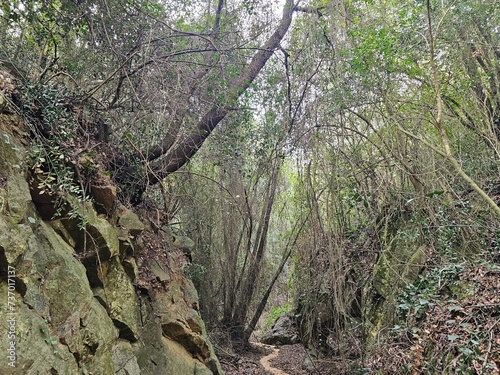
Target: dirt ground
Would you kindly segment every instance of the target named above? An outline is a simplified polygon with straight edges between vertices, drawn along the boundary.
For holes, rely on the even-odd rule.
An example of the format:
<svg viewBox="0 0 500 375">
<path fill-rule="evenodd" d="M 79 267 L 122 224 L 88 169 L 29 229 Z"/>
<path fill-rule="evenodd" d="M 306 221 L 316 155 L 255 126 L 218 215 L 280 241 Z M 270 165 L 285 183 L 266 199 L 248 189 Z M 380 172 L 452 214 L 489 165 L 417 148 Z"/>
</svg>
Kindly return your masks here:
<svg viewBox="0 0 500 375">
<path fill-rule="evenodd" d="M 348 374 L 345 370 L 346 364 L 330 360 L 320 360 L 311 358 L 301 344 L 278 346 L 267 345 L 256 343 L 252 343 L 250 347 L 237 354 L 232 354 L 221 352 L 216 353 L 218 356 L 226 375 L 315 375 L 329 375 Z"/>
</svg>

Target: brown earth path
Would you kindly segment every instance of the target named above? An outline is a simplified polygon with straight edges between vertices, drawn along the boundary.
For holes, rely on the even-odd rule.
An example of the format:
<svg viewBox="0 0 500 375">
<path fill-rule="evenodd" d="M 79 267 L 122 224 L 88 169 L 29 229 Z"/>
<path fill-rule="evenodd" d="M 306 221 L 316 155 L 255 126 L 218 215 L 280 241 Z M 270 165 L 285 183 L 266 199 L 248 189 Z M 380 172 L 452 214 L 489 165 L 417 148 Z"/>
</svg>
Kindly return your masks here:
<svg viewBox="0 0 500 375">
<path fill-rule="evenodd" d="M 277 368 L 273 367 L 270 363 L 273 359 L 277 358 L 279 354 L 279 350 L 277 347 L 260 343 L 253 342 L 252 344 L 260 347 L 270 349 L 271 353 L 261 358 L 260 361 L 261 364 L 264 368 L 268 372 L 273 375 L 289 375 L 289 374 Z"/>
</svg>

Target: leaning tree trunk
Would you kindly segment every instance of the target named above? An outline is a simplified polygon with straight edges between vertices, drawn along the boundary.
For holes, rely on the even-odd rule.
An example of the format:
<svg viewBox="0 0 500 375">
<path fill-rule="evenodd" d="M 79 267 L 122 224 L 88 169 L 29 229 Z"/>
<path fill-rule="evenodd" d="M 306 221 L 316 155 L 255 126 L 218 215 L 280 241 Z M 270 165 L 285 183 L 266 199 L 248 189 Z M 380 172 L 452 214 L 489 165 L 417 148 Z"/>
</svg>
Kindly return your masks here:
<svg viewBox="0 0 500 375">
<path fill-rule="evenodd" d="M 236 105 L 239 98 L 253 82 L 269 59 L 279 47 L 291 24 L 294 8 L 294 0 L 286 0 L 281 20 L 275 31 L 264 44 L 257 51 L 249 63 L 243 70 L 240 76 L 232 80 L 223 99 L 215 103 L 198 121 L 193 131 L 185 136 L 181 141 L 176 141 L 169 135 L 165 136 L 158 144 L 150 148 L 143 158 L 147 165 L 147 177 L 137 184 L 137 192 L 133 196 L 140 196 L 147 186 L 155 184 L 170 174 L 178 170 L 192 158 L 217 126 Z"/>
<path fill-rule="evenodd" d="M 277 269 L 262 298 L 250 322 L 246 328 L 243 334 L 243 340 L 245 343 L 249 341 L 251 335 L 255 329 L 257 323 L 265 309 L 267 302 L 275 284 L 282 272 L 292 253 L 292 251 L 295 246 L 299 236 L 301 233 L 304 226 L 309 219 L 309 215 L 307 215 L 306 219 L 302 221 L 299 228 L 296 231 L 292 241 L 288 242 L 283 256 L 280 264 Z M 297 222 L 296 225 L 297 226 L 299 222 Z"/>
</svg>

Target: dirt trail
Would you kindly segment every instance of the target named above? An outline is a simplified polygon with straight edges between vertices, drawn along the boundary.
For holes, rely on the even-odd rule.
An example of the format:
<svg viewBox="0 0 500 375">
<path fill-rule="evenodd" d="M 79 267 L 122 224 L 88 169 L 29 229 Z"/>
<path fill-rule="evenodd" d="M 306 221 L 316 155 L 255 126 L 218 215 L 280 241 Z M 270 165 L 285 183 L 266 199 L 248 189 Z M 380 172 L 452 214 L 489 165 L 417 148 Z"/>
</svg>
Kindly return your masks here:
<svg viewBox="0 0 500 375">
<path fill-rule="evenodd" d="M 274 367 L 270 364 L 270 360 L 271 361 L 277 357 L 279 352 L 279 349 L 274 346 L 260 343 L 254 343 L 252 344 L 265 348 L 270 349 L 273 351 L 271 353 L 265 356 L 260 359 L 260 362 L 264 369 L 274 375 L 288 375 L 288 373 Z"/>
</svg>

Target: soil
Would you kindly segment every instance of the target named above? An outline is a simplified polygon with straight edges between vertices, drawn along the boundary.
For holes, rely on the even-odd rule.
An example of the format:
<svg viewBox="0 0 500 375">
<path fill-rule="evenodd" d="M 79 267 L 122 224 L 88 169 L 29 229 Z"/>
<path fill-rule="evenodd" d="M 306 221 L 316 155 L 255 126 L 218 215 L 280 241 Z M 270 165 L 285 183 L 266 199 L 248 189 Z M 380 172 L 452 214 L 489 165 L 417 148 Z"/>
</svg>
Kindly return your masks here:
<svg viewBox="0 0 500 375">
<path fill-rule="evenodd" d="M 230 353 L 220 349 L 216 353 L 226 375 L 266 375 L 270 373 L 265 370 L 260 360 L 272 353 L 272 349 L 267 347 L 268 346 L 251 344 L 244 349 L 244 350 L 237 353 Z"/>
<path fill-rule="evenodd" d="M 251 343 L 250 346 L 243 351 L 236 354 L 223 353 L 219 352 L 217 354 L 226 375 L 323 375 L 345 374 L 345 364 L 337 362 L 333 360 L 320 360 L 312 359 L 301 344 L 277 346 L 255 343 Z"/>
</svg>

